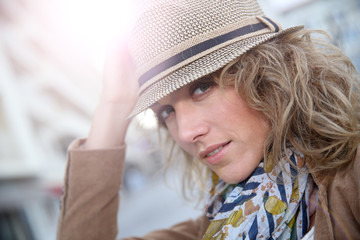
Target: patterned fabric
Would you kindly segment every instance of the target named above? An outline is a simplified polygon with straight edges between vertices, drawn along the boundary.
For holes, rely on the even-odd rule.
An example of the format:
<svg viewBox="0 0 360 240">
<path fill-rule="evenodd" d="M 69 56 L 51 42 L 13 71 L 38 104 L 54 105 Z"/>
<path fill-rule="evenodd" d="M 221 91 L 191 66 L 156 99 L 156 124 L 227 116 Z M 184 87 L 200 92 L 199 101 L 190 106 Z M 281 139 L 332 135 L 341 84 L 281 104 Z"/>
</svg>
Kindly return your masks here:
<svg viewBox="0 0 360 240">
<path fill-rule="evenodd" d="M 285 159 L 288 158 L 296 167 L 299 160 L 303 161 L 303 155 L 293 149 L 287 149 L 286 155 L 279 164 L 268 169 L 264 169 L 264 165 L 262 161 L 249 178 L 237 184 L 227 184 L 223 181 L 213 172 L 209 182 L 208 210 L 207 215 L 211 222 L 202 240 L 211 240 L 258 239 L 299 239 L 307 233 L 309 224 L 308 205 L 309 205 L 310 185 L 311 180 L 308 180 L 308 174 L 298 170 Z"/>
</svg>

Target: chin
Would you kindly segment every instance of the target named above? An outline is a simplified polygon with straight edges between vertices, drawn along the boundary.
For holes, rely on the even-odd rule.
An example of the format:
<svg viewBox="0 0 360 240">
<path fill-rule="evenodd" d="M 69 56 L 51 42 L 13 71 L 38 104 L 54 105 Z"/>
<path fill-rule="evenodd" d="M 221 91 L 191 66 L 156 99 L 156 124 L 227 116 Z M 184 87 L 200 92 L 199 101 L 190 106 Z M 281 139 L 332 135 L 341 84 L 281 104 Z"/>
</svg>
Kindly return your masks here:
<svg viewBox="0 0 360 240">
<path fill-rule="evenodd" d="M 236 184 L 243 181 L 249 177 L 255 169 L 256 168 L 252 169 L 253 168 L 248 169 L 243 167 L 239 169 L 237 166 L 232 166 L 229 168 L 225 169 L 221 169 L 226 171 L 218 171 L 217 173 L 220 178 L 225 182 L 229 184 Z"/>
<path fill-rule="evenodd" d="M 229 184 L 236 184 L 244 180 L 246 178 L 242 178 L 238 176 L 231 176 L 227 174 L 228 175 L 220 174 L 219 177 L 225 182 Z"/>
</svg>

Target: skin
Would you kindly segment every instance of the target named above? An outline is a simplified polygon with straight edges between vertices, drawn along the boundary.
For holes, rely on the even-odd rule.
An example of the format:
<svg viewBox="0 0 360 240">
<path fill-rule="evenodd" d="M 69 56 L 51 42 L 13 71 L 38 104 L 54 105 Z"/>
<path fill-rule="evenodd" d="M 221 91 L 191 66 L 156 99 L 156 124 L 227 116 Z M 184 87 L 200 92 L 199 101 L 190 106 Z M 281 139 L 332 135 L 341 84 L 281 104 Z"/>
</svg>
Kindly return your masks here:
<svg viewBox="0 0 360 240">
<path fill-rule="evenodd" d="M 237 94 L 233 87 L 222 89 L 209 77 L 189 84 L 176 91 L 159 101 L 153 109 L 157 114 L 160 121 L 163 121 L 171 135 L 180 147 L 188 153 L 201 161 L 214 171 L 226 182 L 231 183 L 237 183 L 247 178 L 259 164 L 263 157 L 263 151 L 264 143 L 269 131 L 269 124 L 263 114 L 250 108 Z"/>
</svg>

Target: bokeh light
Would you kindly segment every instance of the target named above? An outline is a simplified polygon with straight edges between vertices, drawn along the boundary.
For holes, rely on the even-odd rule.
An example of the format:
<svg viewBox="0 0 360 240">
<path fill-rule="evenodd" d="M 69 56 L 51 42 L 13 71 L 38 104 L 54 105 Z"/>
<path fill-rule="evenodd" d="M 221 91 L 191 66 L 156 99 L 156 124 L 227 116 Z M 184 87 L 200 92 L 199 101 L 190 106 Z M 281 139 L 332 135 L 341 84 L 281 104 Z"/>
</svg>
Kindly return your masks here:
<svg viewBox="0 0 360 240">
<path fill-rule="evenodd" d="M 134 20 L 134 5 L 135 1 L 128 0 L 124 1 L 116 0 L 65 0 L 61 1 L 58 1 L 60 13 L 62 18 L 60 26 L 73 41 L 86 52 L 91 54 L 90 56 L 98 69 L 100 69 L 104 60 L 105 52 L 107 47 L 114 39 L 118 39 L 126 36 L 131 28 Z"/>
</svg>

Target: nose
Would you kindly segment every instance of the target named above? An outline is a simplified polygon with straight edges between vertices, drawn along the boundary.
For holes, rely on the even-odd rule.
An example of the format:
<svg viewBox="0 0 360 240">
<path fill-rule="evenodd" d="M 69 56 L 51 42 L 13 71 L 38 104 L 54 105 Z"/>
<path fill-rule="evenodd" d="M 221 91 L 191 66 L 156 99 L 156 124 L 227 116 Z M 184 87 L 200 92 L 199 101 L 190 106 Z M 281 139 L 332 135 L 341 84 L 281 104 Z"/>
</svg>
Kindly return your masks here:
<svg viewBox="0 0 360 240">
<path fill-rule="evenodd" d="M 194 143 L 200 140 L 208 133 L 209 129 L 204 115 L 199 107 L 185 101 L 184 102 L 180 101 L 175 107 L 177 125 L 178 135 L 179 140 L 185 143 Z"/>
</svg>

